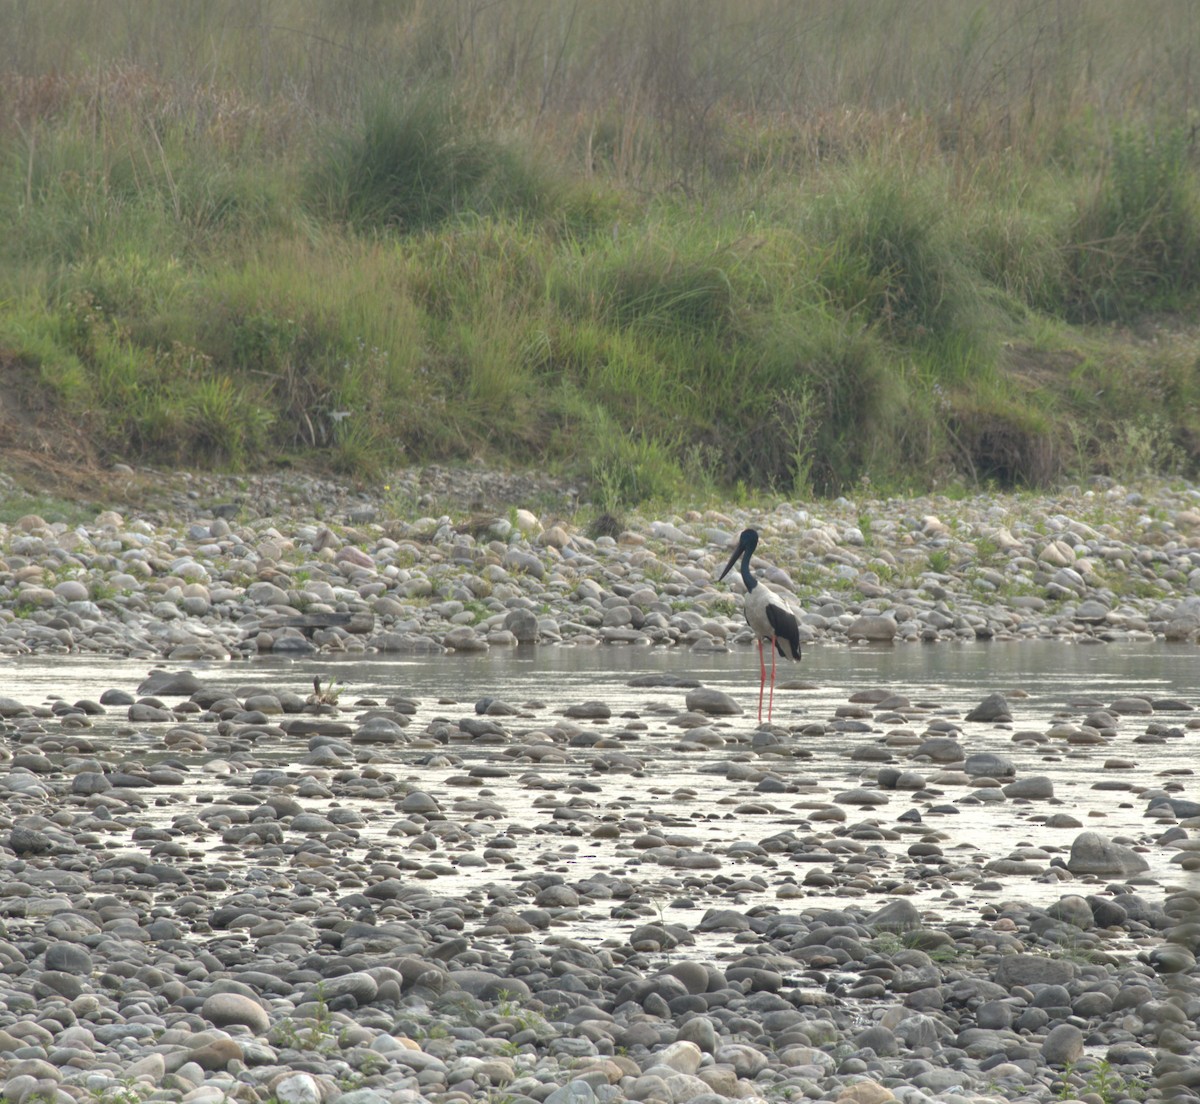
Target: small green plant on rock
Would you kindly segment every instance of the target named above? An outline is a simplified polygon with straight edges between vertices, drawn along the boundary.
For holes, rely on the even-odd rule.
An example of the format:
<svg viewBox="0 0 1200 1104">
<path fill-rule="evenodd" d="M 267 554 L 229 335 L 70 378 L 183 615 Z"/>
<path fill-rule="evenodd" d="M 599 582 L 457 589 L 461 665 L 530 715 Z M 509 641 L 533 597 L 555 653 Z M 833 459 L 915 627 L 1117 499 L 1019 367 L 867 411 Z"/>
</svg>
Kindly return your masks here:
<svg viewBox="0 0 1200 1104">
<path fill-rule="evenodd" d="M 987 564 L 998 556 L 1000 549 L 998 542 L 992 537 L 987 535 L 981 535 L 975 539 L 975 547 L 978 560 L 981 564 Z"/>
<path fill-rule="evenodd" d="M 325 705 L 336 706 L 343 688 L 336 678 L 332 679 L 323 687 L 319 676 L 315 676 L 313 680 L 314 692 L 307 698 L 310 705 Z"/>
<path fill-rule="evenodd" d="M 338 1042 L 334 1027 L 332 1014 L 328 1008 L 323 991 L 318 988 L 313 1015 L 300 1021 L 287 1018 L 281 1020 L 271 1029 L 270 1038 L 273 1044 L 303 1051 L 327 1052 L 336 1048 Z"/>
<path fill-rule="evenodd" d="M 464 603 L 464 611 L 470 613 L 473 618 L 472 625 L 478 625 L 492 615 L 493 611 L 484 603 L 476 599 Z"/>
<path fill-rule="evenodd" d="M 93 1098 L 96 1104 L 139 1104 L 151 1090 L 151 1086 L 127 1078 L 111 1084 L 98 1091 Z M 30 1100 L 35 1100 L 40 1097 L 50 1103 L 53 1097 L 36 1094 Z"/>
<path fill-rule="evenodd" d="M 343 1093 L 351 1092 L 366 1087 L 372 1080 L 386 1071 L 388 1062 L 383 1057 L 369 1054 L 359 1062 L 358 1067 L 339 1079 L 337 1083 Z"/>
<path fill-rule="evenodd" d="M 1061 1087 L 1058 1092 L 1058 1099 L 1065 1100 L 1091 1095 L 1099 1096 L 1106 1104 L 1113 1104 L 1120 1099 L 1143 1100 L 1146 1094 L 1146 1088 L 1139 1082 L 1125 1079 L 1107 1060 L 1100 1059 L 1095 1067 L 1083 1072 L 1073 1063 L 1068 1063 L 1064 1069 Z M 1082 1078 L 1082 1083 L 1077 1083 L 1077 1078 Z"/>
<path fill-rule="evenodd" d="M 937 574 L 946 574 L 949 570 L 951 566 L 951 553 L 946 549 L 935 549 L 929 553 L 928 560 L 928 569 Z"/>
</svg>

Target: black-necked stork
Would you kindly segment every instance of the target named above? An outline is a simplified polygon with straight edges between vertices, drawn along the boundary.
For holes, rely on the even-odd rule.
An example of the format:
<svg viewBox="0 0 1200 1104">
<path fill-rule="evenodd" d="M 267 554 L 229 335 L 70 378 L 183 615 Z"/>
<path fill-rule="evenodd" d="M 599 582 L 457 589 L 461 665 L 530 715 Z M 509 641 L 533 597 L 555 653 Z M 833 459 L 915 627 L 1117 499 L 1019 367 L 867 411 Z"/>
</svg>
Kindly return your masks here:
<svg viewBox="0 0 1200 1104">
<path fill-rule="evenodd" d="M 792 661 L 799 661 L 801 657 L 798 619 L 782 598 L 756 579 L 750 570 L 750 559 L 758 544 L 759 536 L 756 530 L 747 528 L 741 533 L 738 544 L 717 580 L 722 580 L 741 557 L 740 573 L 747 592 L 744 603 L 745 617 L 757 640 L 760 658 L 760 689 L 758 719 L 761 724 L 761 709 L 766 676 L 763 641 L 770 640 L 772 657 L 770 697 L 768 703 L 768 723 L 771 719 L 777 654 Z"/>
</svg>

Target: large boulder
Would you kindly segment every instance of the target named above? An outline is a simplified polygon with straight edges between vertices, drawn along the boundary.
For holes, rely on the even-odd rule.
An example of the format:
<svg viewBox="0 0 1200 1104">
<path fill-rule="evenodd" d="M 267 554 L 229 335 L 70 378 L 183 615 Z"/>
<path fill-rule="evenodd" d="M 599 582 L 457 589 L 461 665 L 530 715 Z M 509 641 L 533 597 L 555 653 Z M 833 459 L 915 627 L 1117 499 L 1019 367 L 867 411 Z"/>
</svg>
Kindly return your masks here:
<svg viewBox="0 0 1200 1104">
<path fill-rule="evenodd" d="M 1149 863 L 1131 848 L 1114 842 L 1094 831 L 1086 831 L 1079 834 L 1074 841 L 1066 866 L 1074 874 L 1088 874 L 1124 877 L 1149 870 Z"/>
</svg>

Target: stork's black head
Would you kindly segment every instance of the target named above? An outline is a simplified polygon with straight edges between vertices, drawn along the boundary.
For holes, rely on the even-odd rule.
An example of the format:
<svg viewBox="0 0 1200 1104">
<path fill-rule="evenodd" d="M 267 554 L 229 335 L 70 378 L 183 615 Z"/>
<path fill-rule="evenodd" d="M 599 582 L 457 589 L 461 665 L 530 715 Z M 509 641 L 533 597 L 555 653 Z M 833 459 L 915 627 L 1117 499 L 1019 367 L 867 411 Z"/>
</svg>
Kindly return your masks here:
<svg viewBox="0 0 1200 1104">
<path fill-rule="evenodd" d="M 748 576 L 748 568 L 749 558 L 753 553 L 757 545 L 759 538 L 758 532 L 751 528 L 746 528 L 740 535 L 738 543 L 728 562 L 718 578 L 718 582 L 725 577 L 738 559 L 744 555 L 743 568 L 743 574 L 744 578 Z M 749 582 L 748 589 L 752 586 Z"/>
</svg>

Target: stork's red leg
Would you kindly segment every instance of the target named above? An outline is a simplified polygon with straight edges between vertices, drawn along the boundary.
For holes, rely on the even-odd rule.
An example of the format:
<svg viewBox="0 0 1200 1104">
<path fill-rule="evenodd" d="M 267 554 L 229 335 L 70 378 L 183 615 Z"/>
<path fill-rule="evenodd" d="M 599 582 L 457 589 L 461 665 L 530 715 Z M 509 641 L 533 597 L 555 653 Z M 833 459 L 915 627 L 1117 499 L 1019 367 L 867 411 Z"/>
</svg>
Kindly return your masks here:
<svg viewBox="0 0 1200 1104">
<path fill-rule="evenodd" d="M 762 719 L 761 714 L 764 686 L 766 678 L 766 673 L 765 662 L 763 654 L 763 645 L 762 638 L 758 637 L 758 647 L 760 659 L 760 692 L 758 704 L 758 722 L 761 724 Z"/>
<path fill-rule="evenodd" d="M 772 656 L 771 677 L 770 694 L 768 708 L 768 722 L 771 721 L 773 710 L 773 693 L 776 675 L 776 640 L 773 636 L 771 651 Z"/>
</svg>

